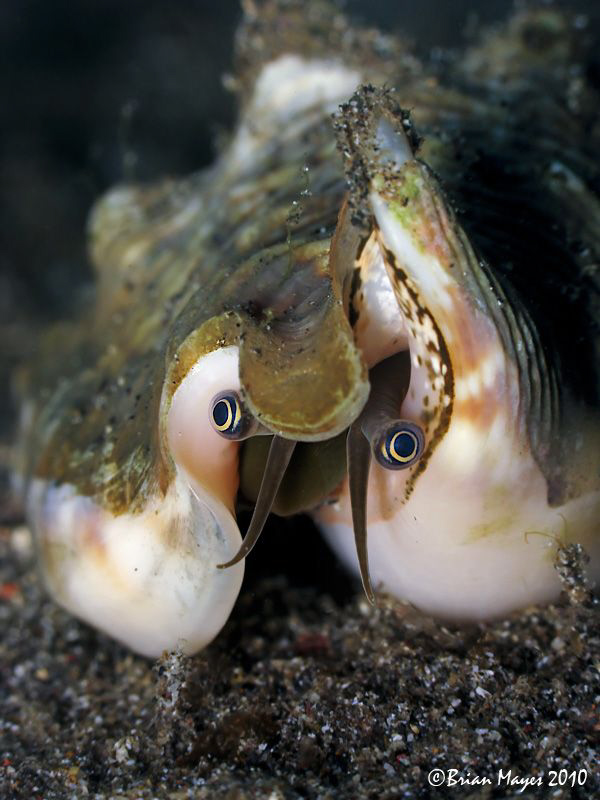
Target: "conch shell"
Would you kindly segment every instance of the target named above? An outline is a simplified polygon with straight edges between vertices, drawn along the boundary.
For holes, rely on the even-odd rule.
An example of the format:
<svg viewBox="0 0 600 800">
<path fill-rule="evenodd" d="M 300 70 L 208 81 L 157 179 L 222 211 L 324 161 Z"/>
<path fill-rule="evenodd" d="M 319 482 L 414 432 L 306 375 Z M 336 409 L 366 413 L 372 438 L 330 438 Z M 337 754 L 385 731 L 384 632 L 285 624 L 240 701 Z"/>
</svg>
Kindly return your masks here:
<svg viewBox="0 0 600 800">
<path fill-rule="evenodd" d="M 98 274 L 95 303 L 78 323 L 50 334 L 38 366 L 23 379 L 22 464 L 28 509 L 47 586 L 64 607 L 147 656 L 177 647 L 189 653 L 204 647 L 225 624 L 243 580 L 243 562 L 272 507 L 278 514 L 310 510 L 344 560 L 356 567 L 355 543 L 367 595 L 380 587 L 440 616 L 476 620 L 555 598 L 560 589 L 551 564 L 557 545 L 581 541 L 592 555 L 591 577 L 600 571 L 597 525 L 600 502 L 597 255 L 600 205 L 586 177 L 598 147 L 597 98 L 589 86 L 580 92 L 577 109 L 564 110 L 565 82 L 573 56 L 571 27 L 555 10 L 524 12 L 466 53 L 446 78 L 426 71 L 400 40 L 353 28 L 324 2 L 248 4 L 238 43 L 239 123 L 214 167 L 187 178 L 145 186 L 119 186 L 99 201 L 90 219 L 90 253 Z M 244 546 L 235 519 L 237 490 L 257 505 Z M 549 35 L 555 45 L 537 53 L 523 32 L 535 28 Z"/>
</svg>

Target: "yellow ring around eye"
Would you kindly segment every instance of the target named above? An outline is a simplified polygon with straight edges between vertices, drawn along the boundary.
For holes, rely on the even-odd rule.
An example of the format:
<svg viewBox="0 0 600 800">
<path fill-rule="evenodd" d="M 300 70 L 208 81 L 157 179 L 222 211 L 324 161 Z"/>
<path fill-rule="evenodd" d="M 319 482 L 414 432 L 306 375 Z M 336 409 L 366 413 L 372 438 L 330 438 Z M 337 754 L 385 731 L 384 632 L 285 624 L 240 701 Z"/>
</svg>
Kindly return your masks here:
<svg viewBox="0 0 600 800">
<path fill-rule="evenodd" d="M 215 408 L 221 403 L 225 404 L 227 408 L 227 417 L 224 423 L 219 425 L 214 418 L 214 408 L 213 411 L 213 420 L 217 431 L 223 432 L 227 432 L 229 429 L 233 418 L 233 414 L 230 400 L 226 398 L 222 398 L 215 404 Z M 239 410 L 239 404 L 236 403 L 236 418 L 239 422 L 240 411 Z"/>
<path fill-rule="evenodd" d="M 400 463 L 406 463 L 412 460 L 418 452 L 419 443 L 415 434 L 408 430 L 403 430 L 395 433 L 389 444 L 389 456 Z M 397 453 L 395 447 L 397 439 L 402 435 L 408 435 L 412 440 L 413 444 L 413 448 L 409 456 L 403 456 Z"/>
<path fill-rule="evenodd" d="M 231 430 L 233 431 L 237 431 L 241 420 L 241 405 L 236 399 L 235 404 L 235 410 L 234 417 Z"/>
</svg>

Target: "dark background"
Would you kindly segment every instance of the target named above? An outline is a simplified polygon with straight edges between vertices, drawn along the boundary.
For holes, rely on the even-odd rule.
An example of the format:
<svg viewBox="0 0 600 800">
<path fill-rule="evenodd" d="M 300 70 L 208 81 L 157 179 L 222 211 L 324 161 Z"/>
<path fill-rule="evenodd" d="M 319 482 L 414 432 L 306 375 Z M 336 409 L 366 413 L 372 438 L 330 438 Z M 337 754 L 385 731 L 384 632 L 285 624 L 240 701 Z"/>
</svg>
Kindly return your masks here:
<svg viewBox="0 0 600 800">
<path fill-rule="evenodd" d="M 221 77 L 231 66 L 233 32 L 240 15 L 239 0 L 208 2 L 197 0 L 2 0 L 0 7 L 0 289 L 2 318 L 25 310 L 47 318 L 67 312 L 73 301 L 73 291 L 90 276 L 85 257 L 84 223 L 92 202 L 108 187 L 125 177 L 144 180 L 194 170 L 211 161 L 214 141 L 220 129 L 231 127 L 235 116 L 234 98 L 222 88 Z M 342 5 L 350 15 L 368 24 L 409 33 L 419 50 L 457 45 L 465 40 L 477 19 L 487 22 L 504 18 L 513 4 L 510 0 L 352 0 Z M 590 0 L 572 0 L 563 4 L 580 12 L 592 10 Z"/>
</svg>

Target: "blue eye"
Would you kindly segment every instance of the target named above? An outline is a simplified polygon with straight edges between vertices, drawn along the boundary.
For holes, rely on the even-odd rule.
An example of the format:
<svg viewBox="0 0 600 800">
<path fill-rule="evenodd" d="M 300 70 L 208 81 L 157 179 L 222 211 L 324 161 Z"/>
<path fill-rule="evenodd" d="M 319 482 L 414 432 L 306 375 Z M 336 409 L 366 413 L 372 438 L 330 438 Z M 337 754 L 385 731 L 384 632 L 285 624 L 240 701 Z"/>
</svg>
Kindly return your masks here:
<svg viewBox="0 0 600 800">
<path fill-rule="evenodd" d="M 412 466 L 420 457 L 424 449 L 425 439 L 422 429 L 414 423 L 404 420 L 397 420 L 379 436 L 374 448 L 374 456 L 381 465 L 389 469 L 403 469 Z"/>
<path fill-rule="evenodd" d="M 248 425 L 248 415 L 244 408 L 240 399 L 235 392 L 229 391 L 217 395 L 213 400 L 211 405 L 210 416 L 212 425 L 216 432 L 227 438 L 236 439 L 240 439 L 247 433 Z"/>
</svg>

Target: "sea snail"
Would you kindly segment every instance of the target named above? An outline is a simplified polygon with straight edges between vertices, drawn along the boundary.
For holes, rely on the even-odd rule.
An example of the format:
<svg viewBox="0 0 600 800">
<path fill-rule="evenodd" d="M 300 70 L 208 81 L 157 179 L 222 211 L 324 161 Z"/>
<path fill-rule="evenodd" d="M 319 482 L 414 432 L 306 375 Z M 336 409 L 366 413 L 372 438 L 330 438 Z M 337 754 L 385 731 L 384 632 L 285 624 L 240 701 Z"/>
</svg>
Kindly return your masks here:
<svg viewBox="0 0 600 800">
<path fill-rule="evenodd" d="M 598 274 L 600 204 L 589 179 L 598 147 L 597 98 L 589 86 L 566 111 L 563 83 L 572 59 L 570 24 L 557 11 L 525 12 L 469 50 L 444 77 L 428 74 L 399 41 L 339 24 L 331 27 L 326 3 L 249 5 L 238 45 L 242 115 L 231 141 L 211 170 L 149 187 L 119 186 L 97 204 L 90 222 L 91 255 L 97 270 L 97 300 L 85 326 L 66 327 L 51 334 L 41 364 L 22 378 L 21 451 L 28 517 L 35 534 L 45 581 L 54 597 L 73 613 L 149 657 L 177 647 L 191 654 L 210 642 L 228 618 L 242 583 L 243 564 L 269 512 L 309 511 L 343 560 L 360 571 L 369 600 L 380 588 L 438 616 L 462 620 L 482 619 L 557 597 L 559 588 L 552 564 L 557 544 L 580 541 L 591 555 L 590 578 L 600 573 L 600 424 L 598 410 Z M 234 517 L 238 491 L 257 504 L 243 543 Z M 530 48 L 524 29 L 540 29 L 553 44 L 543 54 Z"/>
</svg>

